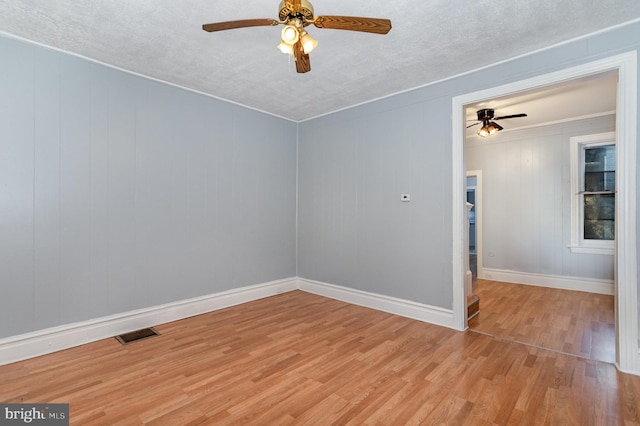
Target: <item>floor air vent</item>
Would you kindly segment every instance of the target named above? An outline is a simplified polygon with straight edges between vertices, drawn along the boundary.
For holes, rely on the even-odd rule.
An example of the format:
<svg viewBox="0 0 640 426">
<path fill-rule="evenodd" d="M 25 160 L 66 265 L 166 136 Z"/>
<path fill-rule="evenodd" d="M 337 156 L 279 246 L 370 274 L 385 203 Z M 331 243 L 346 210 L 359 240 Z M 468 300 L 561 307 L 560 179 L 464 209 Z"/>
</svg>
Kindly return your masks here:
<svg viewBox="0 0 640 426">
<path fill-rule="evenodd" d="M 124 345 L 159 335 L 159 333 L 153 328 L 146 328 L 139 330 L 135 331 L 116 336 L 116 338 L 120 343 Z"/>
</svg>

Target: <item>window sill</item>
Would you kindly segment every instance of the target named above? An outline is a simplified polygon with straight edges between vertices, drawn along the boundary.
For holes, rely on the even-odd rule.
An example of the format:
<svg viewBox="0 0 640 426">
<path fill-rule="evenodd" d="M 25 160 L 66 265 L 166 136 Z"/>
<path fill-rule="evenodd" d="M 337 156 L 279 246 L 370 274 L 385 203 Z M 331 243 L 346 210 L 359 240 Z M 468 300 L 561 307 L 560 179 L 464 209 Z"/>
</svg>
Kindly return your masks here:
<svg viewBox="0 0 640 426">
<path fill-rule="evenodd" d="M 611 255 L 615 255 L 615 246 L 607 247 L 596 247 L 580 245 L 569 245 L 568 247 L 572 253 L 585 254 Z"/>
</svg>

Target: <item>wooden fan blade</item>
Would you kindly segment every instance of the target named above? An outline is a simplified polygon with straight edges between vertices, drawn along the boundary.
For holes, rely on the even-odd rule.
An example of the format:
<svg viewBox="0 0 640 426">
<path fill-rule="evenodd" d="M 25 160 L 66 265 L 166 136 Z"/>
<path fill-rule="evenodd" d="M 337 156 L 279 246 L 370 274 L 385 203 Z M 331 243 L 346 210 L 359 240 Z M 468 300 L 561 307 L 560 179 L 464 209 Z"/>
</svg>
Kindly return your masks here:
<svg viewBox="0 0 640 426">
<path fill-rule="evenodd" d="M 468 128 L 478 125 L 479 124 L 481 124 L 479 122 L 477 123 L 475 123 L 468 126 L 465 127 Z"/>
<path fill-rule="evenodd" d="M 202 26 L 203 30 L 210 32 L 241 28 L 247 27 L 264 26 L 274 26 L 279 24 L 279 21 L 272 19 L 248 19 L 246 20 L 242 20 L 228 21 L 215 23 L 205 24 Z"/>
<path fill-rule="evenodd" d="M 391 28 L 391 22 L 389 19 L 371 18 L 360 17 L 340 16 L 318 16 L 313 23 L 316 27 L 320 28 L 339 29 L 344 30 L 357 31 L 381 34 L 387 34 Z"/>
<path fill-rule="evenodd" d="M 527 117 L 527 114 L 521 113 L 523 114 L 518 114 L 505 116 L 497 117 L 493 118 L 493 120 L 507 119 L 512 118 Z"/>
<path fill-rule="evenodd" d="M 293 45 L 294 56 L 296 67 L 297 73 L 305 73 L 311 70 L 310 60 L 309 55 L 304 53 L 302 44 L 299 40 Z"/>
</svg>

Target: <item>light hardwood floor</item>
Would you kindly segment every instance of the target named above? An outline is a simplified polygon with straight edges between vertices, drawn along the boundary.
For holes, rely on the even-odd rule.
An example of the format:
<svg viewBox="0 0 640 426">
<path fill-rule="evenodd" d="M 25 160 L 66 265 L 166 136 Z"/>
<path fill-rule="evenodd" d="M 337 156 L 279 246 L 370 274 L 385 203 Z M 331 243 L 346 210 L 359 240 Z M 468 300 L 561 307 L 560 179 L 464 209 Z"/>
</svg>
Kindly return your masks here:
<svg viewBox="0 0 640 426">
<path fill-rule="evenodd" d="M 474 293 L 480 296 L 480 313 L 469 321 L 469 327 L 473 330 L 587 358 L 611 363 L 615 362 L 615 337 L 614 296 L 508 283 L 479 279 L 474 284 Z"/>
<path fill-rule="evenodd" d="M 294 290 L 288 293 L 156 327 L 162 335 L 125 346 L 111 339 L 0 367 L 0 402 L 70 402 L 71 424 L 84 425 L 149 425 L 244 424 L 272 425 L 293 424 L 364 424 L 403 425 L 410 424 L 493 425 L 554 424 L 595 425 L 640 424 L 640 377 L 620 373 L 610 364 L 576 357 L 495 338 L 472 331 L 460 332 Z"/>
</svg>

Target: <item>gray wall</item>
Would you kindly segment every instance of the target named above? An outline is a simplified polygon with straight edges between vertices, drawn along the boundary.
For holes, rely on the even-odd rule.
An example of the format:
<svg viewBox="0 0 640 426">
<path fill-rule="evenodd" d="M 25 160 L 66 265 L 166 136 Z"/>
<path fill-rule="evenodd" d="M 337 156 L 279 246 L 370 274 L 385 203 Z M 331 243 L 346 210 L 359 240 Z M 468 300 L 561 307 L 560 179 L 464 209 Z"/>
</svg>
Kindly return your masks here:
<svg viewBox="0 0 640 426">
<path fill-rule="evenodd" d="M 615 131 L 615 115 L 527 129 L 501 132 L 489 139 L 468 138 L 465 145 L 467 170 L 483 170 L 483 267 L 539 274 L 593 278 L 607 280 L 614 280 L 614 256 L 572 253 L 567 246 L 571 243 L 571 208 L 570 137 Z"/>
<path fill-rule="evenodd" d="M 452 262 L 451 179 L 452 97 L 529 78 L 639 48 L 640 23 L 623 27 L 432 85 L 302 123 L 299 132 L 299 163 L 298 272 L 299 276 L 381 294 L 390 295 L 444 308 L 452 308 L 453 291 Z M 401 192 L 411 192 L 412 202 L 401 205 L 399 198 Z"/>
<path fill-rule="evenodd" d="M 0 37 L 0 272 L 0 338 L 253 284 L 295 276 L 296 124 L 16 40 Z"/>
<path fill-rule="evenodd" d="M 431 301 L 442 306 L 451 306 L 451 289 L 438 285 L 451 279 L 451 201 L 450 164 L 442 160 L 451 156 L 448 142 L 439 134 L 431 134 L 429 122 L 423 118 L 431 115 L 434 120 L 446 122 L 450 111 L 438 110 L 438 100 L 398 106 L 388 111 L 376 111 L 377 104 L 356 109 L 364 115 L 351 117 L 349 113 L 338 114 L 300 124 L 299 137 L 299 263 L 299 276 L 371 292 L 420 301 Z M 401 202 L 402 193 L 411 193 L 411 202 Z"/>
</svg>

